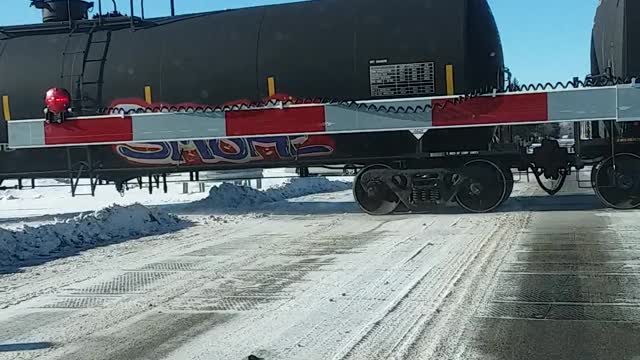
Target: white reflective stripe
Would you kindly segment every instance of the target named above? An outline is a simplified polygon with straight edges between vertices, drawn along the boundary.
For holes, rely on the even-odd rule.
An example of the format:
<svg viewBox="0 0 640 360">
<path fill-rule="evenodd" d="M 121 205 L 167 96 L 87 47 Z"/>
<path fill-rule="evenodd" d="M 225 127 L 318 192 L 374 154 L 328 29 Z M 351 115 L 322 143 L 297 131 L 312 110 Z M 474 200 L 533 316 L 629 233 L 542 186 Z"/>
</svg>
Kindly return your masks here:
<svg viewBox="0 0 640 360">
<path fill-rule="evenodd" d="M 10 148 L 45 146 L 45 140 L 44 121 L 40 120 L 41 121 L 11 121 L 7 122 L 8 128 L 8 142 Z"/>
<path fill-rule="evenodd" d="M 619 109 L 618 117 L 619 115 L 618 121 L 624 122 L 633 121 L 640 121 L 640 89 L 632 86 L 627 87 L 618 89 L 618 111 Z"/>
<path fill-rule="evenodd" d="M 612 120 L 616 119 L 616 88 L 609 88 L 607 89 L 589 89 L 559 92 L 550 92 L 548 95 L 548 121 L 581 121 L 598 119 L 603 120 L 607 119 Z"/>
<path fill-rule="evenodd" d="M 159 113 L 135 115 L 132 117 L 133 137 L 133 141 L 155 141 L 178 140 L 187 140 L 207 138 L 217 138 L 226 136 L 226 132 L 225 117 L 224 113 L 218 112 L 216 113 Z"/>
<path fill-rule="evenodd" d="M 431 105 L 431 101 L 422 101 L 400 101 L 380 103 L 375 103 L 376 107 L 381 108 L 383 105 L 387 110 L 381 109 L 381 111 L 358 109 L 355 105 L 351 106 L 329 105 L 325 106 L 325 121 L 327 132 L 381 131 L 387 129 L 398 130 L 403 129 L 430 128 L 432 125 L 432 115 L 431 110 L 426 107 Z"/>
</svg>

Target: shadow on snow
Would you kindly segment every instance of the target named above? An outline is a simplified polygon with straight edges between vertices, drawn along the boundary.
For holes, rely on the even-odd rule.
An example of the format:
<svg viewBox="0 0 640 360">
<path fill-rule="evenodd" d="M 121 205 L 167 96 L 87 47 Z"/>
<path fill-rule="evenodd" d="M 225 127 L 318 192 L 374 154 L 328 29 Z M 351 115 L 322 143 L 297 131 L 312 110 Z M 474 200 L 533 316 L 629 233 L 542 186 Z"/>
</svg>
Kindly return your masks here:
<svg viewBox="0 0 640 360">
<path fill-rule="evenodd" d="M 354 201 L 331 202 L 327 201 L 282 201 L 277 203 L 260 204 L 253 208 L 231 209 L 217 208 L 208 208 L 203 206 L 193 207 L 189 204 L 161 205 L 154 208 L 178 215 L 243 215 L 257 213 L 271 215 L 329 215 L 352 214 L 365 214 Z M 527 211 L 538 212 L 561 211 L 588 211 L 606 209 L 595 195 L 581 194 L 566 194 L 568 195 L 544 196 L 525 196 L 513 197 L 493 213 L 505 213 Z M 429 209 L 420 214 L 456 214 L 461 215 L 470 213 L 455 204 L 446 207 Z"/>
<path fill-rule="evenodd" d="M 0 353 L 15 352 L 31 351 L 38 350 L 47 349 L 53 346 L 50 342 L 36 342 L 34 343 L 26 343 L 4 344 L 0 344 Z"/>
</svg>

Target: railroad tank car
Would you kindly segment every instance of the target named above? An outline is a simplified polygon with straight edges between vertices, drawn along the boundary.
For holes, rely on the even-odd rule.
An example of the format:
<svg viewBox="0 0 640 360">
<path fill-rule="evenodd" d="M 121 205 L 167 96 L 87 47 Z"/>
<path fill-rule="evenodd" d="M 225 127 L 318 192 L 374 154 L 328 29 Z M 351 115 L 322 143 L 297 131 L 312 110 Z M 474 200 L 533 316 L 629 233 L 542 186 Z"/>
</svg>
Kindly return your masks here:
<svg viewBox="0 0 640 360">
<path fill-rule="evenodd" d="M 601 0 L 596 13 L 592 38 L 592 49 L 591 53 L 592 73 L 594 75 L 609 73 L 614 76 L 625 78 L 640 76 L 640 43 L 636 40 L 640 39 L 640 24 L 637 20 L 640 16 L 640 2 L 632 0 Z"/>
<path fill-rule="evenodd" d="M 502 87 L 503 56 L 498 29 L 486 0 L 315 0 L 301 2 L 151 19 L 112 16 L 86 19 L 57 18 L 47 11 L 45 23 L 0 28 L 0 95 L 8 97 L 11 119 L 41 118 L 44 105 L 43 97 L 48 88 L 61 87 L 72 93 L 74 110 L 85 115 L 95 114 L 108 107 L 184 104 L 218 105 L 240 101 L 259 101 L 274 93 L 297 98 L 324 98 L 354 100 L 443 95 L 454 89 L 457 94 L 488 87 Z M 357 163 L 364 165 L 386 158 L 402 158 L 417 151 L 487 150 L 496 128 L 481 128 L 431 131 L 419 142 L 409 132 L 191 142 L 163 143 L 91 147 L 92 158 L 108 178 L 129 178 L 152 167 L 159 172 L 183 171 L 185 166 L 203 169 Z M 19 176 L 34 177 L 67 175 L 75 157 L 66 149 L 4 151 L 0 156 L 0 172 L 4 178 Z M 0 141 L 7 142 L 6 126 L 0 126 Z M 447 64 L 454 71 L 447 76 Z M 72 5 L 80 0 L 69 0 Z"/>
<path fill-rule="evenodd" d="M 606 75 L 626 81 L 640 76 L 640 31 L 640 5 L 639 1 L 625 0 L 601 0 L 597 9 L 592 33 L 591 54 L 591 75 L 596 76 Z M 626 139 L 640 139 L 640 122 L 618 125 L 618 129 Z M 603 123 L 593 122 L 590 126 L 590 132 L 593 137 L 599 138 L 608 136 L 609 128 Z M 601 151 L 596 147 L 595 152 Z"/>
</svg>

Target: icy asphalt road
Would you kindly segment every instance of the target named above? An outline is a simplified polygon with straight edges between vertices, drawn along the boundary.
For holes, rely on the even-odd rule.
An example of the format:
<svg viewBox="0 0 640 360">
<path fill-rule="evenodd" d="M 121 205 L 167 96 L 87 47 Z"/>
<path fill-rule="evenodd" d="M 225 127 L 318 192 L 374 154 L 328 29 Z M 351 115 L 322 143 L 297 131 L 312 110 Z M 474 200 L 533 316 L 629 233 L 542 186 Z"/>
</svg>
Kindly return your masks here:
<svg viewBox="0 0 640 360">
<path fill-rule="evenodd" d="M 178 232 L 90 250 L 81 254 L 0 275 L 0 359 L 244 359 L 251 354 L 267 359 L 630 359 L 640 355 L 640 228 L 637 212 L 618 212 L 602 209 L 594 197 L 576 188 L 557 199 L 539 197 L 534 183 L 516 185 L 515 196 L 501 212 L 485 215 L 449 214 L 375 217 L 360 214 L 347 192 L 313 195 L 277 208 L 269 216 L 203 216 L 192 218 L 200 224 Z"/>
</svg>

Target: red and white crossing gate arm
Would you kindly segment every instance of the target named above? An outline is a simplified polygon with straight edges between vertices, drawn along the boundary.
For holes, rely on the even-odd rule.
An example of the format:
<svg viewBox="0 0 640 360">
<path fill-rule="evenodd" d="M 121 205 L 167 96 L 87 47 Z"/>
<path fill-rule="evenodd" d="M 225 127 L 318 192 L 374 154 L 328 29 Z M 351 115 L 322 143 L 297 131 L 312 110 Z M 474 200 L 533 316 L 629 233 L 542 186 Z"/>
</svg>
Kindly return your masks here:
<svg viewBox="0 0 640 360">
<path fill-rule="evenodd" d="M 65 146 L 156 142 L 251 137 L 380 132 L 385 131 L 411 131 L 418 136 L 431 129 L 471 127 L 483 126 L 612 120 L 621 122 L 630 121 L 640 121 L 640 88 L 636 85 L 621 85 L 617 86 L 538 92 L 522 92 L 481 96 L 439 108 L 438 104 L 442 105 L 453 97 L 416 98 L 358 102 L 387 108 L 434 107 L 425 111 L 388 111 L 367 109 L 354 106 L 326 104 L 289 105 L 222 112 L 163 112 L 70 118 L 61 124 L 46 123 L 44 119 L 26 120 L 13 120 L 8 122 L 9 147 L 14 149 Z"/>
</svg>

